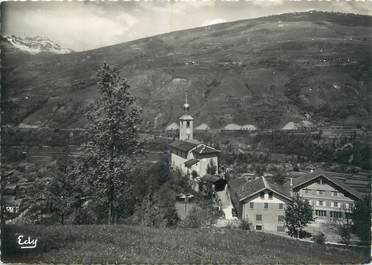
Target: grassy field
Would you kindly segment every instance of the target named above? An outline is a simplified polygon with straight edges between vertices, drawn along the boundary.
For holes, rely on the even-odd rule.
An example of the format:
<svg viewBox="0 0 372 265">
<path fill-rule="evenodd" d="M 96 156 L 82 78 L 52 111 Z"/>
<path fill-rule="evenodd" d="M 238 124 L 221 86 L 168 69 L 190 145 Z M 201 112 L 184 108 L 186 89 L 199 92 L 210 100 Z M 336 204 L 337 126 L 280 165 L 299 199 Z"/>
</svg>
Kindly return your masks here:
<svg viewBox="0 0 372 265">
<path fill-rule="evenodd" d="M 323 246 L 267 234 L 229 229 L 159 229 L 144 227 L 126 226 L 122 225 L 114 226 L 97 225 L 93 226 L 25 226 L 8 225 L 3 228 L 2 241 L 7 243 L 2 245 L 3 262 L 10 262 L 85 263 L 111 263 L 115 262 L 126 263 L 209 263 L 264 263 L 268 264 L 277 263 L 289 264 L 312 263 L 332 264 L 337 263 L 369 263 L 369 249 L 349 249 L 333 246 Z M 20 233 L 31 238 L 38 238 L 38 244 L 36 249 L 20 250 L 16 244 L 16 239 Z"/>
</svg>

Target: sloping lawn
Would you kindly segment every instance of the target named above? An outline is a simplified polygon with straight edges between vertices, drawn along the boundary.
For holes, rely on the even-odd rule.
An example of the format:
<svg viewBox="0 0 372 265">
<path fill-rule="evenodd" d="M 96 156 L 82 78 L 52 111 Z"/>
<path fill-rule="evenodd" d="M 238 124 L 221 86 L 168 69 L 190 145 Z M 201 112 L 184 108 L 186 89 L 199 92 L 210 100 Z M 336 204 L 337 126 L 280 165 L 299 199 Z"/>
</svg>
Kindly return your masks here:
<svg viewBox="0 0 372 265">
<path fill-rule="evenodd" d="M 2 246 L 3 262 L 91 263 L 193 263 L 264 263 L 268 264 L 277 263 L 307 263 L 329 264 L 340 263 L 369 263 L 369 249 L 354 248 L 350 249 L 334 246 L 322 246 L 305 242 L 300 242 L 294 239 L 289 239 L 274 235 L 230 229 L 158 229 L 146 227 L 117 225 L 113 226 L 100 225 L 84 226 L 71 225 L 59 226 L 26 226 L 6 225 L 3 230 L 2 236 L 3 242 Z M 38 239 L 37 249 L 20 249 L 16 242 L 19 234 Z"/>
</svg>

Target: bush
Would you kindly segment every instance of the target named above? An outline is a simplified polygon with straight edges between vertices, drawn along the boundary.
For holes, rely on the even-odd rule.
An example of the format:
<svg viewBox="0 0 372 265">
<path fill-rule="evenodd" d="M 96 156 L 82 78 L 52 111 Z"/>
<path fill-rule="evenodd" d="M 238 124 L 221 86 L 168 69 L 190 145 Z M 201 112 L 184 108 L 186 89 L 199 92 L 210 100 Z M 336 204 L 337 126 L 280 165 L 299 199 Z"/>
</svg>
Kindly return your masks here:
<svg viewBox="0 0 372 265">
<path fill-rule="evenodd" d="M 180 225 L 181 227 L 190 228 L 199 228 L 202 226 L 203 220 L 203 210 L 195 207 L 189 213 L 186 218 L 182 221 Z"/>
<path fill-rule="evenodd" d="M 240 224 L 239 228 L 243 230 L 250 230 L 250 223 L 246 220 L 242 220 Z"/>
<path fill-rule="evenodd" d="M 220 212 L 219 211 L 215 209 L 207 208 L 194 207 L 188 214 L 187 216 L 180 224 L 181 227 L 190 228 L 197 228 L 209 226 L 213 224 L 220 216 Z"/>
<path fill-rule="evenodd" d="M 302 230 L 301 232 L 300 230 L 299 237 L 300 239 L 307 238 L 313 237 L 312 236 L 312 234 L 306 231 Z"/>
<path fill-rule="evenodd" d="M 312 239 L 315 243 L 323 245 L 324 244 L 326 240 L 326 235 L 325 237 L 324 233 L 320 232 L 318 234 L 313 236 Z"/>
</svg>

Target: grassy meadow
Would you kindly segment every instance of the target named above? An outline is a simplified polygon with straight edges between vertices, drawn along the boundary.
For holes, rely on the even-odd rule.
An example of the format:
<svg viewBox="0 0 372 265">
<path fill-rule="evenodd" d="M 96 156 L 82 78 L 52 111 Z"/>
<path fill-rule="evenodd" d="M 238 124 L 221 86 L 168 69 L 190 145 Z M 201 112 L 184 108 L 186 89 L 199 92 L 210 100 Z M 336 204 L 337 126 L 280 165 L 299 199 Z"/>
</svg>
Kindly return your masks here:
<svg viewBox="0 0 372 265">
<path fill-rule="evenodd" d="M 2 246 L 3 262 L 10 262 L 85 263 L 177 263 L 261 263 L 269 264 L 274 263 L 295 264 L 304 263 L 308 264 L 313 263 L 331 264 L 340 263 L 360 263 L 364 264 L 369 262 L 369 249 L 355 248 L 347 248 L 336 246 L 327 246 L 304 242 L 273 235 L 234 229 L 168 229 L 119 225 L 110 226 L 104 225 L 89 225 L 79 226 L 75 225 L 43 226 L 32 225 L 28 226 L 6 225 L 3 230 L 2 237 Z M 37 248 L 25 250 L 19 248 L 16 243 L 19 234 L 39 239 Z"/>
</svg>

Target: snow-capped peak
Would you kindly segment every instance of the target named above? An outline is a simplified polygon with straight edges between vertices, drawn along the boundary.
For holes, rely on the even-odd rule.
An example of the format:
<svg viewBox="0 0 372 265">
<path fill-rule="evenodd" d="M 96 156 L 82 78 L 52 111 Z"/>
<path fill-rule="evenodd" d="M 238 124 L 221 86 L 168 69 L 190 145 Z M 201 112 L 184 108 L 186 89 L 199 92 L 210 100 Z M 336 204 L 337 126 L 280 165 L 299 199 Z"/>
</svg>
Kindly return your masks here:
<svg viewBox="0 0 372 265">
<path fill-rule="evenodd" d="M 41 36 L 29 37 L 24 37 L 24 38 L 12 35 L 6 35 L 2 37 L 5 38 L 11 45 L 20 50 L 27 52 L 31 54 L 37 54 L 43 52 L 53 53 L 58 54 L 65 54 L 73 52 L 71 49 L 61 47 L 60 45 L 46 38 L 40 37 Z"/>
</svg>

